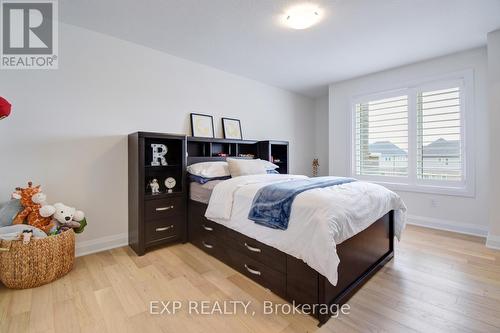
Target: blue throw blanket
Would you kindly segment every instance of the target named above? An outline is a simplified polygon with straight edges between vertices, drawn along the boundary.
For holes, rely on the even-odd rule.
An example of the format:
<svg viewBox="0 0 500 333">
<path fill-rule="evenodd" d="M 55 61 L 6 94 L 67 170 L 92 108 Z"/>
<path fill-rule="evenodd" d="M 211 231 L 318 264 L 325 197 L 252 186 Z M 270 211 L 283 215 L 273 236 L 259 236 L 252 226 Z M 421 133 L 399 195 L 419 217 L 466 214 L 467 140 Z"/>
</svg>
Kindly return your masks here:
<svg viewBox="0 0 500 333">
<path fill-rule="evenodd" d="M 317 188 L 321 188 L 353 182 L 356 179 L 339 177 L 318 177 L 316 178 L 303 179 L 277 183 L 269 185 L 262 188 L 256 193 L 250 210 L 248 218 L 259 224 L 276 229 L 287 230 L 293 201 L 297 195 L 305 191 Z"/>
</svg>

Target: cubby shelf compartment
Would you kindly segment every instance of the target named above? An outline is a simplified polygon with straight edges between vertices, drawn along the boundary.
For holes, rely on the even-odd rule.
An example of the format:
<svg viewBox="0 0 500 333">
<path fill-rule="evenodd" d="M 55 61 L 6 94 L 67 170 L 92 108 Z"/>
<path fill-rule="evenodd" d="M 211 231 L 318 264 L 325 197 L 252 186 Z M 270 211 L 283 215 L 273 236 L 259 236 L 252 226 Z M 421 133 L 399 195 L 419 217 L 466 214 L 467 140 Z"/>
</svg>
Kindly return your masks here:
<svg viewBox="0 0 500 333">
<path fill-rule="evenodd" d="M 261 159 L 265 159 L 279 166 L 280 167 L 276 170 L 280 173 L 285 174 L 289 174 L 289 142 L 285 141 L 267 140 L 269 141 L 258 141 L 258 147 L 259 155 Z"/>
<path fill-rule="evenodd" d="M 253 154 L 253 158 L 257 157 L 258 153 L 256 145 L 258 141 L 242 140 L 237 140 L 219 139 L 209 138 L 187 137 L 187 144 L 188 158 L 198 158 L 205 157 L 213 158 L 216 160 L 227 157 L 248 157 Z"/>
<path fill-rule="evenodd" d="M 266 141 L 244 140 L 219 139 L 211 138 L 187 137 L 188 164 L 191 164 L 204 161 L 224 161 L 226 157 L 247 158 L 261 158 L 273 162 L 274 160 L 279 167 L 278 173 L 289 173 L 288 141 Z"/>
</svg>

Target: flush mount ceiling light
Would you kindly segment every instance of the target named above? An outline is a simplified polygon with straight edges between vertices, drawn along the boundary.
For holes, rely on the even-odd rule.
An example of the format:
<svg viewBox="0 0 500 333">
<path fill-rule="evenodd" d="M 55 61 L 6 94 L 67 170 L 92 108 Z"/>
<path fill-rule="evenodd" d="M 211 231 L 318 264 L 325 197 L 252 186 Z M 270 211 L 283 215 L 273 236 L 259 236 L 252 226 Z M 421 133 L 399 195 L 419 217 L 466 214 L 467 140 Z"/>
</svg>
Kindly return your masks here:
<svg viewBox="0 0 500 333">
<path fill-rule="evenodd" d="M 321 13 L 320 9 L 316 4 L 309 3 L 302 4 L 296 5 L 286 10 L 284 18 L 284 24 L 291 28 L 299 30 L 308 28 L 319 22 L 321 18 Z"/>
</svg>

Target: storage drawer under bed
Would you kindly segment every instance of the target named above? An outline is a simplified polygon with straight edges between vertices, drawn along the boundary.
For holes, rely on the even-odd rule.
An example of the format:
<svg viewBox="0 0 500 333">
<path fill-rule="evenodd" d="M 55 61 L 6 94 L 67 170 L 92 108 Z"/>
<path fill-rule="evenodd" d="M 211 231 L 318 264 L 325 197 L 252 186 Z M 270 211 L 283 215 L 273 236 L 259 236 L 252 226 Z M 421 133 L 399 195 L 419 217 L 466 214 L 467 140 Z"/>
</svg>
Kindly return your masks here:
<svg viewBox="0 0 500 333">
<path fill-rule="evenodd" d="M 286 277 L 284 272 L 280 272 L 237 251 L 228 251 L 228 255 L 229 259 L 228 264 L 239 272 L 260 284 L 264 287 L 269 289 L 276 294 L 282 297 L 286 297 Z"/>
<path fill-rule="evenodd" d="M 238 251 L 246 256 L 275 270 L 285 273 L 286 271 L 286 254 L 270 246 L 264 244 L 247 236 L 230 229 L 227 229 L 225 235 L 228 239 L 227 245 L 234 250 Z"/>
</svg>

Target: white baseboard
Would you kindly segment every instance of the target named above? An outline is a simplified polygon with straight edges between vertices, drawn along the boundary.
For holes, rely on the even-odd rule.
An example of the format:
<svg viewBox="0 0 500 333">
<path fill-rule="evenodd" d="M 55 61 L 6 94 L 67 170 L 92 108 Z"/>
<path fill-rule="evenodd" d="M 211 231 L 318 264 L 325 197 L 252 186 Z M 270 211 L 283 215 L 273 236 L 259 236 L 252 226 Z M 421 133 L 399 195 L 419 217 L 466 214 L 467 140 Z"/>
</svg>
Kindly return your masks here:
<svg viewBox="0 0 500 333">
<path fill-rule="evenodd" d="M 486 243 L 486 247 L 493 249 L 495 249 L 500 250 L 500 236 L 488 235 Z"/>
<path fill-rule="evenodd" d="M 79 242 L 77 239 L 76 246 L 76 255 L 77 257 L 86 255 L 107 250 L 128 245 L 128 233 L 120 233 L 122 234 L 113 235 L 91 240 Z"/>
<path fill-rule="evenodd" d="M 477 236 L 486 237 L 488 233 L 488 229 L 486 226 L 482 226 L 460 223 L 455 221 L 440 219 L 411 215 L 407 215 L 407 222 L 409 224 L 435 229 L 448 231 Z M 76 256 L 82 256 L 115 248 L 128 245 L 128 234 L 126 233 L 119 234 L 81 242 L 77 241 L 76 248 Z M 500 236 L 490 236 L 487 237 L 486 247 L 500 249 Z"/>
<path fill-rule="evenodd" d="M 448 231 L 477 236 L 486 237 L 488 233 L 488 227 L 479 225 L 469 224 L 462 223 L 450 220 L 439 219 L 420 216 L 412 215 L 407 215 L 407 222 L 408 224 L 420 226 L 435 229 Z"/>
</svg>

